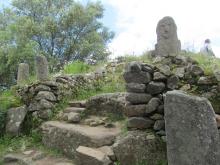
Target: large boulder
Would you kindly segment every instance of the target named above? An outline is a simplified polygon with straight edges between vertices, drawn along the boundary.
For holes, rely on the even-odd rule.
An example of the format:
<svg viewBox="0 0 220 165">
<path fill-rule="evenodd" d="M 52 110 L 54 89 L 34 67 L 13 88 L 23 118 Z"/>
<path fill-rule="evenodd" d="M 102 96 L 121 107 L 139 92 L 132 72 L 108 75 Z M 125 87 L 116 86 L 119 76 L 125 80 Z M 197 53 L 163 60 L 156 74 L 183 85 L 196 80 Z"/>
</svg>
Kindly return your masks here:
<svg viewBox="0 0 220 165">
<path fill-rule="evenodd" d="M 86 104 L 86 108 L 85 113 L 87 114 L 94 115 L 98 115 L 105 116 L 109 114 L 114 114 L 119 116 L 123 116 L 123 114 L 125 107 L 125 102 L 126 104 L 125 97 L 126 93 L 109 93 L 107 94 L 102 94 L 94 96 L 89 99 Z"/>
<path fill-rule="evenodd" d="M 6 131 L 7 134 L 13 136 L 17 136 L 21 134 L 22 130 L 22 125 L 26 116 L 27 112 L 27 110 L 25 106 L 21 106 L 23 107 L 13 108 L 9 109 L 7 113 Z"/>
<path fill-rule="evenodd" d="M 188 95 L 180 91 L 172 91 L 166 93 L 165 100 L 165 127 L 167 138 L 167 149 L 168 161 L 169 165 L 192 165 L 196 164 L 203 165 L 218 165 L 220 157 L 219 136 L 216 122 L 215 118 L 215 114 L 212 107 L 210 103 L 207 99 Z"/>
<path fill-rule="evenodd" d="M 124 136 L 119 137 L 115 144 L 113 146 L 113 150 L 119 163 L 123 165 L 129 165 L 144 164 L 148 163 L 150 165 L 158 165 L 160 161 L 161 162 L 166 162 L 166 145 L 156 136 L 150 133 L 145 132 L 141 131 L 129 131 L 126 136 L 122 135 Z"/>
</svg>

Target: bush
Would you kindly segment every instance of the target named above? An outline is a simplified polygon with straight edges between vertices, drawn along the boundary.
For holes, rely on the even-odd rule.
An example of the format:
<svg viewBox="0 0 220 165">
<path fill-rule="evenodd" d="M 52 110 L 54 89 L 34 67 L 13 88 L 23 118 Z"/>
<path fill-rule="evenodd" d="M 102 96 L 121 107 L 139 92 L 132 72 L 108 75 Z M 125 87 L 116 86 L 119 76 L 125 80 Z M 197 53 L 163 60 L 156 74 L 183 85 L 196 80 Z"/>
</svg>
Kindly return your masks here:
<svg viewBox="0 0 220 165">
<path fill-rule="evenodd" d="M 64 66 L 64 71 L 62 71 L 66 74 L 74 74 L 85 73 L 89 71 L 90 68 L 91 67 L 83 62 L 79 61 L 75 61 L 75 62 L 68 64 Z"/>
</svg>

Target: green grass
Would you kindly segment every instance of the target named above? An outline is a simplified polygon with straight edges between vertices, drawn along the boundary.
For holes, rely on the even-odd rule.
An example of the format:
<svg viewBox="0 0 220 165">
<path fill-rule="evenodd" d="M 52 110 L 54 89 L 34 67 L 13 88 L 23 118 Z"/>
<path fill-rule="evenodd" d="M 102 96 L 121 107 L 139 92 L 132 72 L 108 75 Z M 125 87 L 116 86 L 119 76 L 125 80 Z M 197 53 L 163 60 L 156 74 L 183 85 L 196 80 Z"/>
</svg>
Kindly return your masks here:
<svg viewBox="0 0 220 165">
<path fill-rule="evenodd" d="M 64 68 L 63 72 L 66 74 L 76 74 L 85 73 L 89 71 L 90 70 L 90 66 L 84 63 L 85 62 L 78 61 L 76 61 L 70 64 L 65 65 Z"/>
<path fill-rule="evenodd" d="M 12 89 L 4 91 L 1 93 L 0 94 L 0 111 L 5 111 L 12 107 L 17 107 L 21 105 L 21 101 L 19 97 L 17 97 L 15 91 Z"/>
<path fill-rule="evenodd" d="M 79 89 L 75 97 L 76 100 L 85 100 L 89 98 L 98 94 L 107 93 L 124 92 L 125 92 L 125 84 L 121 74 L 117 74 L 117 73 L 115 74 L 111 74 L 107 75 L 107 76 L 104 81 L 102 79 L 95 81 L 93 85 L 83 88 Z"/>
<path fill-rule="evenodd" d="M 38 132 L 34 132 L 34 130 L 30 135 L 26 135 L 18 137 L 14 137 L 14 138 L 6 136 L 0 138 L 0 158 L 1 158 L 5 155 L 12 152 L 17 152 L 19 153 L 29 149 L 36 149 L 44 152 L 47 154 L 54 156 L 60 156 L 62 155 L 60 151 L 53 149 L 49 149 L 42 144 L 41 141 L 42 141 L 41 136 Z M 0 159 L 0 163 L 1 165 L 1 161 Z"/>
<path fill-rule="evenodd" d="M 199 66 L 204 69 L 205 75 L 213 75 L 213 71 L 215 68 L 219 68 L 220 70 L 220 60 L 219 58 L 207 56 L 199 53 L 186 52 L 188 53 L 186 53 L 183 55 L 189 56 L 196 61 L 197 61 Z"/>
</svg>

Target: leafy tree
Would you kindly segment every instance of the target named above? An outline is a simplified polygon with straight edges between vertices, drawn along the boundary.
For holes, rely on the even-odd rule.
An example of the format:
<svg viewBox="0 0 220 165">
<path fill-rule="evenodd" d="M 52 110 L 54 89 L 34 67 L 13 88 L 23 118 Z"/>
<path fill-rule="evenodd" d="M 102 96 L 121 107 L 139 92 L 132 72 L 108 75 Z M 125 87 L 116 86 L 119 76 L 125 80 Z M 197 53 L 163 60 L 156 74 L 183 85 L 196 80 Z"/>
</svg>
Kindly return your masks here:
<svg viewBox="0 0 220 165">
<path fill-rule="evenodd" d="M 114 37 L 114 33 L 109 31 L 100 21 L 103 16 L 104 9 L 100 2 L 90 2 L 85 6 L 78 2 L 71 0 L 14 0 L 12 4 L 15 7 L 15 11 L 20 18 L 21 19 L 30 20 L 28 21 L 24 21 L 22 29 L 26 32 L 26 36 L 38 44 L 38 51 L 46 55 L 50 59 L 60 59 L 63 63 L 66 59 L 67 61 L 74 60 L 82 60 L 89 56 L 94 56 L 92 57 L 100 60 L 105 58 L 109 55 L 106 48 L 106 44 Z"/>
<path fill-rule="evenodd" d="M 100 20 L 103 16 L 104 9 L 100 2 L 90 2 L 85 5 L 72 0 L 12 0 L 12 7 L 8 10 L 7 8 L 0 10 L 0 84 L 11 84 L 16 76 L 17 68 L 19 63 L 24 62 L 30 63 L 31 71 L 34 71 L 34 58 L 36 54 L 42 54 L 46 56 L 51 64 L 50 66 L 55 66 L 59 63 L 64 64 L 65 61 L 76 60 L 83 60 L 88 57 L 91 57 L 98 60 L 104 60 L 109 54 L 108 50 L 106 46 L 110 40 L 114 37 L 114 33 L 108 30 L 108 28 L 104 27 Z"/>
</svg>

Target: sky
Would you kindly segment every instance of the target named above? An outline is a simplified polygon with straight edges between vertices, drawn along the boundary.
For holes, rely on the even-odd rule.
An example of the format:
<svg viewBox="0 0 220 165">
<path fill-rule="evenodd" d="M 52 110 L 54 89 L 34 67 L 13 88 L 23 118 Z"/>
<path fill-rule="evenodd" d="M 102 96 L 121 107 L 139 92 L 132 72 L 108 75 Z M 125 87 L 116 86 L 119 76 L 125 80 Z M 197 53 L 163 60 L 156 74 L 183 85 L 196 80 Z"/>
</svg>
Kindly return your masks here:
<svg viewBox="0 0 220 165">
<path fill-rule="evenodd" d="M 176 23 L 177 27 L 178 38 L 181 40 L 182 48 L 192 50 L 199 51 L 203 44 L 204 40 L 208 38 L 211 40 L 212 48 L 216 56 L 220 57 L 220 35 L 219 8 L 219 4 L 218 0 L 144 0 L 100 0 L 103 4 L 105 8 L 104 18 L 102 20 L 105 25 L 115 32 L 115 37 L 108 46 L 112 52 L 114 57 L 129 54 L 139 55 L 145 51 L 153 49 L 156 42 L 156 28 L 158 21 L 165 16 L 169 16 L 173 17 Z M 0 0 L 0 5 L 3 4 L 8 5 L 9 0 Z M 81 1 L 86 2 L 89 0 L 78 0 Z M 95 1 L 97 0 L 90 0 Z"/>
</svg>

